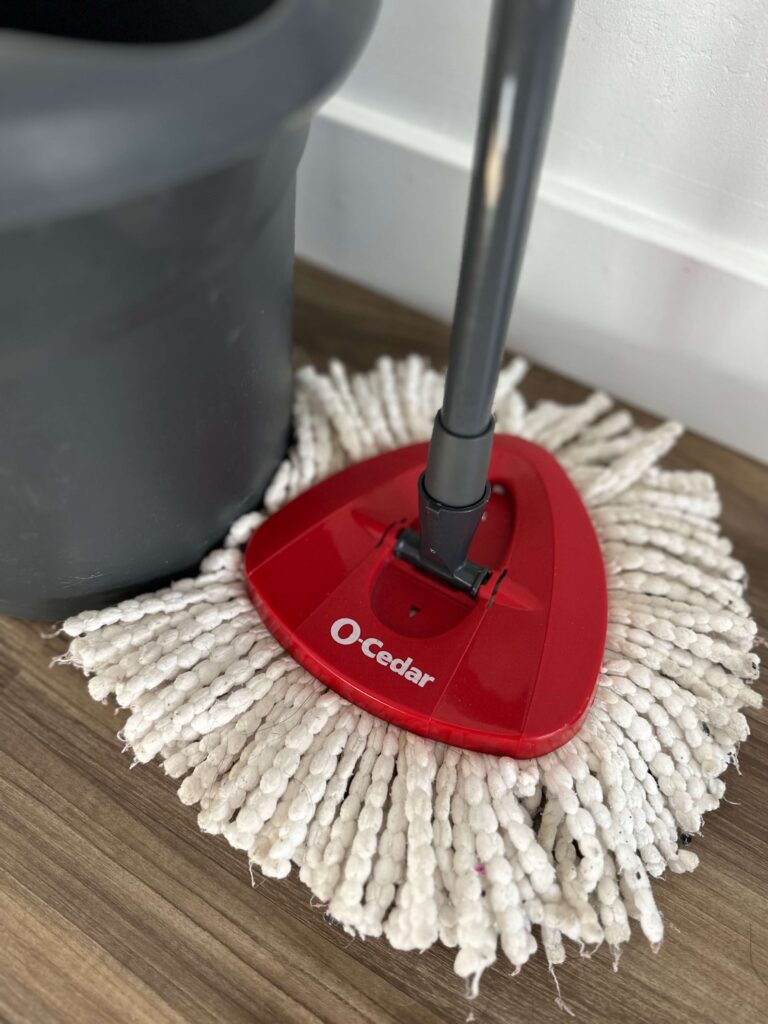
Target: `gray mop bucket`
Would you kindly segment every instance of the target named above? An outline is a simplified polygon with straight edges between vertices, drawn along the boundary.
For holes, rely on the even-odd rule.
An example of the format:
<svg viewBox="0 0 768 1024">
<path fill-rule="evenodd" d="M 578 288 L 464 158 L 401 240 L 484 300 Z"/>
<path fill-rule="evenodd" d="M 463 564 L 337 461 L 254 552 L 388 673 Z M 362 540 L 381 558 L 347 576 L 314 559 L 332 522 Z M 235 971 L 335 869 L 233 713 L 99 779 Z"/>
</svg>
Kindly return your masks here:
<svg viewBox="0 0 768 1024">
<path fill-rule="evenodd" d="M 49 620 L 114 601 L 186 571 L 221 538 L 232 519 L 257 503 L 286 446 L 290 430 L 292 280 L 295 177 L 313 111 L 359 54 L 372 26 L 380 0 L 117 0 L 96 6 L 70 0 L 31 5 L 21 0 L 4 6 L 0 21 L 0 612 Z"/>
</svg>

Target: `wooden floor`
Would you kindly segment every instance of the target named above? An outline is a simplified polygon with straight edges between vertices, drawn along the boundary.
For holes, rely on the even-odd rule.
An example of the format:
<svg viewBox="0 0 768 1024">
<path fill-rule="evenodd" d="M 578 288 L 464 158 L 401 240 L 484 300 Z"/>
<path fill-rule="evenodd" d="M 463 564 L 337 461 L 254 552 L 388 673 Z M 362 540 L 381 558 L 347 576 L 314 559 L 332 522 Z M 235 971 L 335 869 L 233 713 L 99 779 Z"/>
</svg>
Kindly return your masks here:
<svg viewBox="0 0 768 1024">
<path fill-rule="evenodd" d="M 569 1019 L 555 1005 L 554 981 L 539 957 L 514 978 L 501 962 L 484 974 L 480 998 L 469 1004 L 451 968 L 452 952 L 437 948 L 423 955 L 396 953 L 381 941 L 355 941 L 328 923 L 298 881 L 257 881 L 252 889 L 243 855 L 197 831 L 194 811 L 179 804 L 172 785 L 154 765 L 131 770 L 114 734 L 120 724 L 111 707 L 91 702 L 82 679 L 73 669 L 49 666 L 64 645 L 61 639 L 41 636 L 42 626 L 7 620 L 0 622 L 0 1019 L 14 1024 L 215 1022 L 380 1022 L 545 1024 Z M 655 955 L 638 935 L 626 949 L 616 974 L 606 949 L 587 959 L 576 956 L 556 972 L 564 999 L 580 1021 L 590 1024 L 757 1024 L 768 1020 L 768 713 L 751 714 L 753 735 L 728 778 L 728 802 L 709 818 L 694 847 L 703 859 L 698 872 L 655 884 L 666 923 L 666 941 Z M 428 351 L 445 359 L 445 327 L 307 268 L 299 268 L 296 328 L 300 352 L 318 359 L 335 352 L 360 367 L 382 352 Z M 751 571 L 750 596 L 763 631 L 768 623 L 768 469 L 694 436 L 686 436 L 669 464 L 714 471 L 721 481 L 725 528 Z M 524 387 L 530 397 L 579 398 L 581 387 L 536 369 Z"/>
</svg>

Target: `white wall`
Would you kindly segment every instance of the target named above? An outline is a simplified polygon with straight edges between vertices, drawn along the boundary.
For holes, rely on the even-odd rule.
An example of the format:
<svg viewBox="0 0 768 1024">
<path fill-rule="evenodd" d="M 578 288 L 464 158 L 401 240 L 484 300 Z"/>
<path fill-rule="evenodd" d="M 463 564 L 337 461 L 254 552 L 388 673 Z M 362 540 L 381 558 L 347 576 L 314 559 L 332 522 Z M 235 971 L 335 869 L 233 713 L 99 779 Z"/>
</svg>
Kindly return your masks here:
<svg viewBox="0 0 768 1024">
<path fill-rule="evenodd" d="M 768 458 L 768 5 L 751 0 L 577 0 L 524 274 L 511 327 L 511 344 L 531 357 L 667 415 L 759 457 Z M 353 74 L 315 124 L 301 173 L 297 245 L 305 256 L 421 308 L 449 318 L 454 294 L 490 0 L 385 0 L 375 35 Z"/>
</svg>

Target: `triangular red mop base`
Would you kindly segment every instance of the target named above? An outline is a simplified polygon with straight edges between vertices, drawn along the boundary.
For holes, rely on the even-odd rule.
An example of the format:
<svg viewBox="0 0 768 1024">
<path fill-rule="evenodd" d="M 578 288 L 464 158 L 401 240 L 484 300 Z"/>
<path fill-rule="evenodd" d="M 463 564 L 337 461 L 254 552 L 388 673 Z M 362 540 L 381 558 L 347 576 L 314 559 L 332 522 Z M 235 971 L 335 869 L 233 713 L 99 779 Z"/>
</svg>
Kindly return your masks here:
<svg viewBox="0 0 768 1024">
<path fill-rule="evenodd" d="M 500 434 L 495 440 L 489 475 L 493 491 L 468 557 L 493 571 L 476 600 L 417 570 L 394 554 L 395 539 L 404 526 L 418 528 L 417 481 L 426 461 L 427 444 L 417 444 L 357 463 L 311 488 L 270 517 L 252 536 L 246 552 L 246 573 L 251 596 L 267 626 L 297 661 L 339 694 L 373 714 L 423 736 L 470 749 L 519 758 L 537 757 L 563 744 L 577 732 L 593 699 L 605 644 L 607 613 L 606 582 L 601 552 L 589 515 L 563 469 L 547 450 L 518 438 Z"/>
</svg>

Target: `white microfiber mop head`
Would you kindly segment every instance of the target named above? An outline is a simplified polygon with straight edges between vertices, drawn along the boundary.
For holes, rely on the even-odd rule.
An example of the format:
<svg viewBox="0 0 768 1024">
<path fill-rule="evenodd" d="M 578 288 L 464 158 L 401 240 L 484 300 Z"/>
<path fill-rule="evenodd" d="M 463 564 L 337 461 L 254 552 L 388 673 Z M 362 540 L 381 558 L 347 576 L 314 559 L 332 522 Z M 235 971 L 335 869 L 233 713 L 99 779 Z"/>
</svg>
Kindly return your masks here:
<svg viewBox="0 0 768 1024">
<path fill-rule="evenodd" d="M 564 961 L 564 936 L 579 944 L 607 943 L 617 953 L 635 919 L 652 944 L 661 942 L 663 929 L 649 877 L 695 868 L 697 856 L 680 844 L 699 831 L 704 812 L 716 808 L 725 793 L 721 776 L 750 730 L 741 707 L 758 707 L 754 622 L 743 597 L 745 572 L 718 531 L 719 501 L 712 478 L 704 473 L 664 471 L 656 466 L 681 433 L 674 423 L 644 431 L 600 393 L 573 407 L 545 401 L 528 411 L 517 387 L 526 365 L 518 359 L 502 371 L 496 398 L 497 430 L 533 440 L 556 454 L 583 496 L 602 546 L 608 579 L 609 623 L 604 661 L 594 704 L 578 736 L 556 752 L 528 762 L 492 757 L 431 742 L 373 718 L 323 686 L 283 651 L 261 621 L 246 593 L 241 547 L 265 516 L 314 483 L 353 461 L 429 437 L 444 378 L 416 356 L 399 363 L 384 358 L 370 373 L 350 375 L 336 363 L 325 376 L 307 368 L 298 374 L 295 410 L 296 443 L 274 478 L 261 511 L 236 521 L 224 547 L 204 559 L 199 575 L 148 596 L 70 618 L 62 628 L 72 639 L 67 658 L 88 675 L 93 698 L 114 697 L 129 713 L 121 735 L 139 763 L 159 757 L 167 774 L 180 779 L 179 799 L 199 806 L 200 829 L 225 836 L 268 876 L 283 877 L 297 864 L 301 878 L 334 919 L 355 935 L 386 936 L 395 948 L 424 950 L 439 940 L 458 949 L 454 969 L 475 986 L 500 949 L 515 967 L 524 964 L 540 943 L 552 965 Z"/>
</svg>

